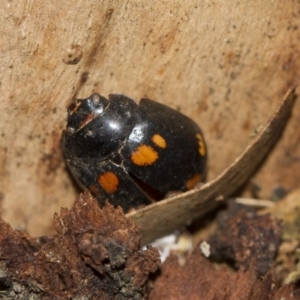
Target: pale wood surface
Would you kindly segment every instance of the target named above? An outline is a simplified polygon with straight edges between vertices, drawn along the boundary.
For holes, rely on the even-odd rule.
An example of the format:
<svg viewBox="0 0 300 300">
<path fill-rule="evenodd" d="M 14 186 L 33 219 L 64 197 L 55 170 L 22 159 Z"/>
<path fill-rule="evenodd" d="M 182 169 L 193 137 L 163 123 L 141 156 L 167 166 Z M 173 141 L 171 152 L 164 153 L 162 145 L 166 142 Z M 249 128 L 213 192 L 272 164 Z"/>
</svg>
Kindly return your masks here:
<svg viewBox="0 0 300 300">
<path fill-rule="evenodd" d="M 209 179 L 213 179 L 224 170 L 251 140 L 251 136 L 255 129 L 262 125 L 278 104 L 288 87 L 299 80 L 300 16 L 300 4 L 296 1 L 146 1 L 47 1 L 22 0 L 2 3 L 0 11 L 1 56 L 0 183 L 1 215 L 16 228 L 25 229 L 35 235 L 49 233 L 53 213 L 63 206 L 70 206 L 76 195 L 75 185 L 66 171 L 59 146 L 59 141 L 66 117 L 66 107 L 74 95 L 85 97 L 96 91 L 106 95 L 110 93 L 123 93 L 137 100 L 145 96 L 179 109 L 197 121 L 203 129 L 208 143 L 210 160 Z M 298 102 L 282 139 L 255 179 L 262 189 L 260 195 L 265 199 L 269 198 L 273 189 L 280 185 L 289 189 L 300 185 L 300 106 Z"/>
</svg>

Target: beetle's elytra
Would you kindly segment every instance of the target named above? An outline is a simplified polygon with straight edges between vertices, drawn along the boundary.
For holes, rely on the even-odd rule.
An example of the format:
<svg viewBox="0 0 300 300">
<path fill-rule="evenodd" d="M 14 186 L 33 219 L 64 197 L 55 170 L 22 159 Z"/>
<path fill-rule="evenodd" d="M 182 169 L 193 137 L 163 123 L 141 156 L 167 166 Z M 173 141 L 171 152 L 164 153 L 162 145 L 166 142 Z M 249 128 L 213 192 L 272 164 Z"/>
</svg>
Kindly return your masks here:
<svg viewBox="0 0 300 300">
<path fill-rule="evenodd" d="M 154 198 L 163 198 L 168 191 L 185 191 L 191 189 L 204 177 L 207 158 L 207 151 L 202 132 L 196 123 L 189 118 L 177 111 L 164 105 L 148 99 L 141 99 L 139 104 L 124 95 L 110 95 L 108 99 L 98 94 L 93 94 L 89 98 L 76 100 L 69 106 L 67 128 L 63 133 L 62 147 L 68 166 L 80 185 L 89 189 L 95 196 L 102 206 L 107 198 L 115 206 L 120 205 L 126 213 L 131 208 L 152 203 Z"/>
</svg>

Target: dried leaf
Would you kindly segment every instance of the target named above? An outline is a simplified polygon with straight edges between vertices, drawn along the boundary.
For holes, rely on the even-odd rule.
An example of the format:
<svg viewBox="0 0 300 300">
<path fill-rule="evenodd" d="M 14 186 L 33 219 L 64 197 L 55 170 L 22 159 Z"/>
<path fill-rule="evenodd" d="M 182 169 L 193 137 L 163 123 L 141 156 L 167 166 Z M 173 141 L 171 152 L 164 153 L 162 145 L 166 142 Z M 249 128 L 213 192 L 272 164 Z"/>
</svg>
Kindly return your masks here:
<svg viewBox="0 0 300 300">
<path fill-rule="evenodd" d="M 145 244 L 150 242 L 173 231 L 202 216 L 206 213 L 217 207 L 221 200 L 224 200 L 246 182 L 256 169 L 263 159 L 269 152 L 280 136 L 288 120 L 296 98 L 295 91 L 295 86 L 289 90 L 283 101 L 269 121 L 254 140 L 234 162 L 222 173 L 216 178 L 200 187 L 193 190 L 159 202 L 155 203 L 144 208 L 127 214 L 127 216 L 136 222 L 141 228 L 143 238 L 142 243 Z"/>
</svg>

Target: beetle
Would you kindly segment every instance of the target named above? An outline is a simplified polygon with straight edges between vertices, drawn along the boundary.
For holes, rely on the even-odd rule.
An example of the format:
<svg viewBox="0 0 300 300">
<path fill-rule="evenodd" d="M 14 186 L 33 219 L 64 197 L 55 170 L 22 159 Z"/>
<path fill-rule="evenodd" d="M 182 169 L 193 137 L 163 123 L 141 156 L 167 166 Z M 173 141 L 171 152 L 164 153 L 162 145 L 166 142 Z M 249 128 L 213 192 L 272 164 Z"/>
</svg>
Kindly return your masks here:
<svg viewBox="0 0 300 300">
<path fill-rule="evenodd" d="M 167 106 L 149 99 L 144 98 L 138 103 L 124 95 L 112 94 L 107 98 L 95 92 L 88 98 L 75 100 L 68 108 L 68 116 L 67 125 L 62 136 L 62 150 L 68 166 L 75 178 L 82 187 L 90 190 L 102 206 L 107 200 L 115 206 L 121 206 L 125 212 L 138 207 L 149 204 L 156 200 L 161 199 L 170 191 L 186 191 L 194 188 L 196 184 L 204 179 L 207 160 L 207 149 L 201 129 L 194 121 L 181 113 Z"/>
</svg>

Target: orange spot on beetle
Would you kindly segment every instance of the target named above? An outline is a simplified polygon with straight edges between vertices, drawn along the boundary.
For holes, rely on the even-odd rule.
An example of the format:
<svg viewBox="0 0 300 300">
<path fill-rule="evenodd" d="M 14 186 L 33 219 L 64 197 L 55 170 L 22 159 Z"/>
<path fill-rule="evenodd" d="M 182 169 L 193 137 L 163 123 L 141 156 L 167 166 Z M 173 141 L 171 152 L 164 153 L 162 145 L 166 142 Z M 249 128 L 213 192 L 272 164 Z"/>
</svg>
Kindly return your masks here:
<svg viewBox="0 0 300 300">
<path fill-rule="evenodd" d="M 207 155 L 206 154 L 206 148 L 203 138 L 201 134 L 197 133 L 196 138 L 197 136 L 198 142 L 198 146 L 199 146 L 198 150 L 200 155 L 203 156 Z"/>
<path fill-rule="evenodd" d="M 132 153 L 131 158 L 132 162 L 137 165 L 140 166 L 145 166 L 153 164 L 158 158 L 158 153 L 150 146 L 145 145 L 143 144 L 138 147 L 136 151 Z"/>
<path fill-rule="evenodd" d="M 114 193 L 117 191 L 119 183 L 119 180 L 117 176 L 112 172 L 108 171 L 103 174 L 99 176 L 98 181 L 100 185 L 106 193 L 110 193 L 108 194 Z"/>
<path fill-rule="evenodd" d="M 188 190 L 189 190 L 193 189 L 198 182 L 200 182 L 202 176 L 200 175 L 202 174 L 197 173 L 196 174 L 191 177 L 191 178 L 187 180 L 185 185 L 187 189 Z"/>
<path fill-rule="evenodd" d="M 154 134 L 151 139 L 157 146 L 164 149 L 164 147 L 165 149 L 167 145 L 166 141 L 162 136 L 158 134 Z"/>
</svg>

